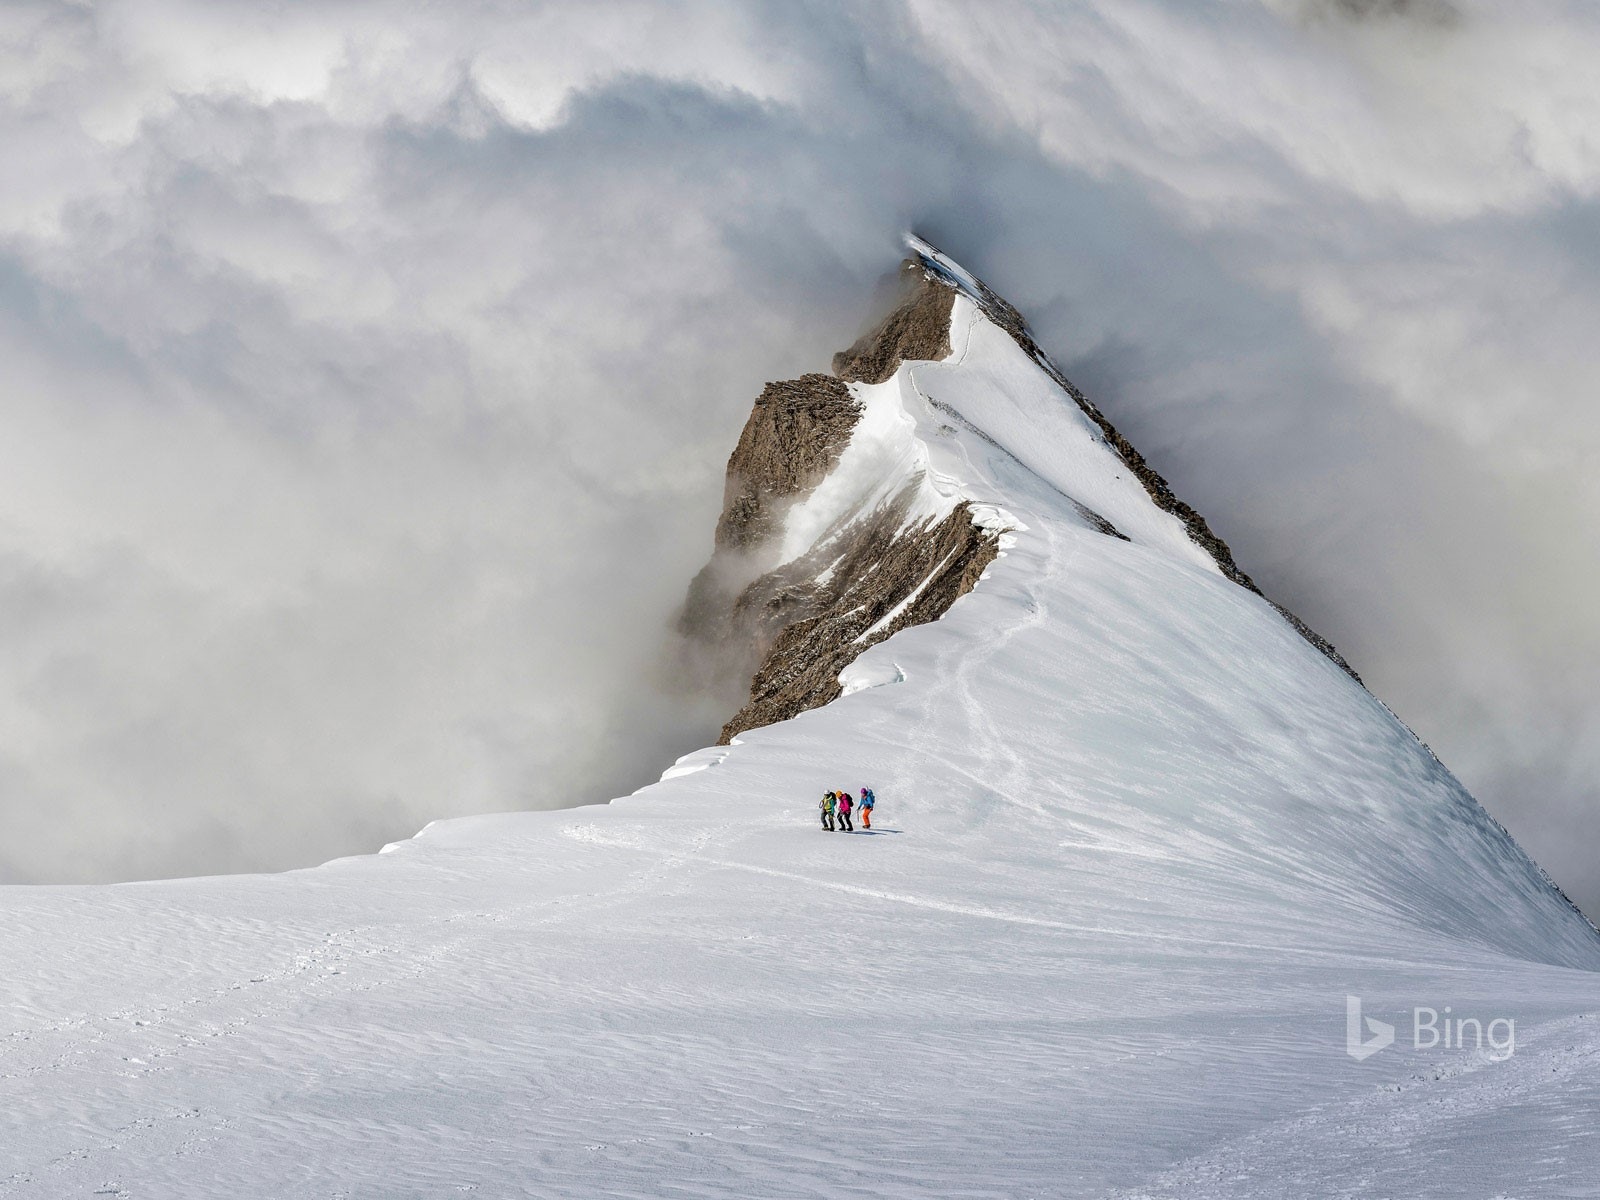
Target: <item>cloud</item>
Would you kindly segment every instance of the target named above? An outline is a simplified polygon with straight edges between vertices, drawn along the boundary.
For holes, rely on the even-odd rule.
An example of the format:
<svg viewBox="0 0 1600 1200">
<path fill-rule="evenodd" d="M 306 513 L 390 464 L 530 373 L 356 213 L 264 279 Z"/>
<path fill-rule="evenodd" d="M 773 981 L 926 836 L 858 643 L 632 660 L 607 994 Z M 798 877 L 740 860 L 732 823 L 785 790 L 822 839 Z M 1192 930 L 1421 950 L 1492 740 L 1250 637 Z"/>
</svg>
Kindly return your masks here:
<svg viewBox="0 0 1600 1200">
<path fill-rule="evenodd" d="M 1451 26 L 1462 17 L 1460 10 L 1448 0 L 1303 0 L 1302 11 L 1311 18 L 1356 21 L 1410 21 L 1439 26 Z"/>
<path fill-rule="evenodd" d="M 724 458 L 762 381 L 814 368 L 857 333 L 906 227 L 918 228 L 990 278 L 1271 591 L 1327 635 L 1576 895 L 1600 910 L 1591 821 L 1600 744 L 1599 642 L 1580 603 L 1600 582 L 1600 429 L 1589 398 L 1596 310 L 1600 19 L 1582 4 L 1263 4 L 874 2 L 432 5 L 393 0 L 283 5 L 123 0 L 101 5 L 9 4 L 0 22 L 0 345 L 9 371 L 0 434 L 0 811 L 0 878 L 75 879 L 280 867 L 370 848 L 438 816 L 599 800 L 641 784 L 720 725 L 727 697 L 687 703 L 660 664 L 674 605 L 708 550 Z"/>
</svg>

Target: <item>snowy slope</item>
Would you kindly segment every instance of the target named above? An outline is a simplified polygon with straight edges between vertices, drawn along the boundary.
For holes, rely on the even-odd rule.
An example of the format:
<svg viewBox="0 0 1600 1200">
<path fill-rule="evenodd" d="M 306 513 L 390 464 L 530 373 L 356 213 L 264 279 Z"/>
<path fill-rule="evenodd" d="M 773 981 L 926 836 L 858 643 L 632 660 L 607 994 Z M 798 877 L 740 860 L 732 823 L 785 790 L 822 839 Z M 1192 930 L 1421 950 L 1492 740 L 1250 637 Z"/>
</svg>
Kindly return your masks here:
<svg viewBox="0 0 1600 1200">
<path fill-rule="evenodd" d="M 1437 761 L 1375 700 L 1255 595 L 1231 582 L 1127 472 L 1072 400 L 965 296 L 954 307 L 949 360 L 903 364 L 886 384 L 851 386 L 867 410 L 835 472 L 788 521 L 797 551 L 850 511 L 913 480 L 930 514 L 967 500 L 1004 535 L 1004 554 L 944 618 L 875 646 L 846 671 L 846 696 L 829 706 L 684 759 L 657 785 L 605 807 L 442 822 L 380 854 L 287 874 L 95 887 L 1 889 L 0 1197 L 369 1196 L 1545 1196 L 1590 1194 L 1600 1155 L 1584 1127 L 1600 1098 L 1600 939 Z M 1517 1021 L 1515 1055 L 1394 1044 L 1359 1063 L 1345 1053 L 1347 995 L 1387 1022 L 1419 1005 Z M 826 787 L 871 783 L 881 799 L 872 836 L 825 834 L 814 801 Z"/>
</svg>

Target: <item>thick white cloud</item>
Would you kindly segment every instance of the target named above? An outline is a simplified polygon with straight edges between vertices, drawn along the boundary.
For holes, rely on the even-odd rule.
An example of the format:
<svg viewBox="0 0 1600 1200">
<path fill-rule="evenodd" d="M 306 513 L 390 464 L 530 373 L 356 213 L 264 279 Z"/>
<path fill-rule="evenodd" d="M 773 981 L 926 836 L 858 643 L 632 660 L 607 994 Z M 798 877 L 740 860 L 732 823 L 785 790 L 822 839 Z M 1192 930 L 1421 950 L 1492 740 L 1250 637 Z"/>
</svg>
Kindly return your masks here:
<svg viewBox="0 0 1600 1200">
<path fill-rule="evenodd" d="M 1044 340 L 1275 594 L 1324 631 L 1573 892 L 1597 909 L 1600 643 L 1583 601 L 1600 583 L 1600 424 L 1590 398 L 1599 365 L 1600 209 L 1600 16 L 1584 3 L 1305 0 L 805 4 L 241 3 L 10 3 L 0 13 L 0 583 L 0 878 L 63 879 L 287 865 L 370 847 L 439 815 L 600 799 L 643 781 L 720 722 L 718 703 L 674 696 L 658 665 L 673 606 L 708 546 L 723 458 L 761 381 L 816 367 L 855 333 L 907 227 L 917 227 L 986 275 L 1031 315 Z"/>
</svg>

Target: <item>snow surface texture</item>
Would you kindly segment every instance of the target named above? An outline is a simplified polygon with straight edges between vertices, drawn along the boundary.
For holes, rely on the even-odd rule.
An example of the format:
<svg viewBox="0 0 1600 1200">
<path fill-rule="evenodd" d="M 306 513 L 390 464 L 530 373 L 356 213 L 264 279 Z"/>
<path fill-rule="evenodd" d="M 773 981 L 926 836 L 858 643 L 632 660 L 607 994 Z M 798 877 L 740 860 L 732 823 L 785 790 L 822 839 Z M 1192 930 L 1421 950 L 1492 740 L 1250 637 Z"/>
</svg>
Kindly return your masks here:
<svg viewBox="0 0 1600 1200">
<path fill-rule="evenodd" d="M 920 474 L 929 507 L 969 500 L 1007 533 L 1002 558 L 941 621 L 897 634 L 849 667 L 838 702 L 679 761 L 658 784 L 606 807 L 445 821 L 381 853 L 281 875 L 0 891 L 6 1024 L 0 1047 L 0 1197 L 819 1196 L 1592 1196 L 1600 1154 L 1588 1128 L 1600 1091 L 1600 939 L 1439 763 L 1379 704 L 1254 595 L 1224 579 L 1173 518 L 1155 508 L 1067 396 L 964 297 L 955 303 L 950 360 L 904 364 L 888 383 L 856 389 L 872 415 L 791 533 L 802 541 L 892 484 L 853 469 L 873 462 Z M 1346 996 L 1393 1024 L 1417 1005 L 1516 1022 L 1515 1055 L 1395 1044 L 1359 1062 L 1345 1054 Z M 823 789 L 867 784 L 880 798 L 870 836 L 823 833 L 815 806 Z M 1131 540 L 1107 536 L 1087 508 Z"/>
</svg>

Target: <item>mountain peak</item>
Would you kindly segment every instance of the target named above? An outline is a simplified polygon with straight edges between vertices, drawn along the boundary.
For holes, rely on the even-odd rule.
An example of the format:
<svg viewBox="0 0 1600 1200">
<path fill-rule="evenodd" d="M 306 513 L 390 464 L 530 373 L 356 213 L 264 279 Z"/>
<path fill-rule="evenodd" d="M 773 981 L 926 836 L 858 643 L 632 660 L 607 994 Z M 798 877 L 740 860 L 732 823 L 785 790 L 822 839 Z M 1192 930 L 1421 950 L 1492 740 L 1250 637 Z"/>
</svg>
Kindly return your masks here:
<svg viewBox="0 0 1600 1200">
<path fill-rule="evenodd" d="M 994 449 L 1051 487 L 1079 518 L 1100 534 L 1176 548 L 1254 594 L 1262 594 L 1225 545 L 1043 351 L 1019 312 L 983 281 L 923 239 L 910 234 L 898 301 L 887 315 L 832 362 L 833 373 L 770 383 L 759 396 L 730 459 L 715 554 L 691 588 L 682 624 L 723 673 L 751 679 L 749 697 L 723 730 L 723 740 L 829 702 L 841 693 L 840 672 L 863 651 L 901 629 L 937 619 L 974 585 L 1001 548 L 1013 518 L 1000 515 L 1006 488 L 976 465 Z M 1272 605 L 1298 633 L 1358 682 L 1359 678 L 1333 646 L 1281 606 Z M 986 345 L 969 363 L 975 337 Z"/>
</svg>

